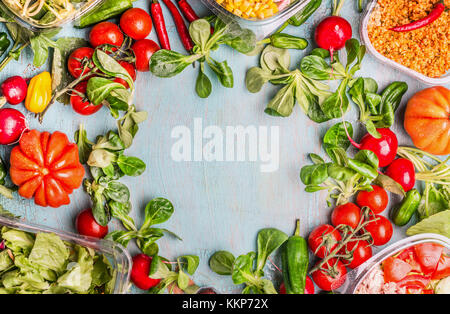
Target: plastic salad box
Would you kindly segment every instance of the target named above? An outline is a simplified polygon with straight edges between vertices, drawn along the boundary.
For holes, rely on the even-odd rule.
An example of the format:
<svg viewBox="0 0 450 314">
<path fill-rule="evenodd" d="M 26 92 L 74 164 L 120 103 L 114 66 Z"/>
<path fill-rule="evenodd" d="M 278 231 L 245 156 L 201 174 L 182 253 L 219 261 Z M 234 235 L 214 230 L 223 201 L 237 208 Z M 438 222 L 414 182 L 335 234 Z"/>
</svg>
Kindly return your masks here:
<svg viewBox="0 0 450 314">
<path fill-rule="evenodd" d="M 425 233 L 412 236 L 401 240 L 385 248 L 357 268 L 353 270 L 346 275 L 346 280 L 343 285 L 334 291 L 343 294 L 353 294 L 359 285 L 372 270 L 379 265 L 382 261 L 400 251 L 409 247 L 422 243 L 431 242 L 439 244 L 450 250 L 450 239 L 441 235 L 429 233 Z"/>
<path fill-rule="evenodd" d="M 31 233 L 53 233 L 59 236 L 63 240 L 72 243 L 91 248 L 107 257 L 116 272 L 115 285 L 113 293 L 116 294 L 123 294 L 127 292 L 130 284 L 131 258 L 127 250 L 122 246 L 112 241 L 83 236 L 43 226 L 40 225 L 23 222 L 15 218 L 0 216 L 0 227 L 4 226 Z"/>
<path fill-rule="evenodd" d="M 400 64 L 384 56 L 377 51 L 372 45 L 368 35 L 368 29 L 367 29 L 370 19 L 370 17 L 375 9 L 376 9 L 378 0 L 371 0 L 367 5 L 360 26 L 360 36 L 368 51 L 379 61 L 384 64 L 401 71 L 412 77 L 413 77 L 427 84 L 432 85 L 442 85 L 450 83 L 450 70 L 444 75 L 438 78 L 434 78 L 426 76 L 422 74 Z"/>
<path fill-rule="evenodd" d="M 216 0 L 201 0 L 213 13 L 217 15 L 226 22 L 235 21 L 243 28 L 247 28 L 253 31 L 259 40 L 266 37 L 292 16 L 299 11 L 311 1 L 309 0 L 295 0 L 287 7 L 283 10 L 268 18 L 262 19 L 246 19 L 238 16 L 230 12 L 219 4 L 218 4 Z"/>
<path fill-rule="evenodd" d="M 27 16 L 20 11 L 17 6 L 13 6 L 13 3 L 21 2 L 18 0 L 0 0 L 0 9 L 3 11 L 20 24 L 32 30 L 37 30 L 45 28 L 53 28 L 62 26 L 79 18 L 104 1 L 105 0 L 65 0 L 70 6 L 74 6 L 72 10 L 63 16 L 47 23 L 41 22 L 44 18 L 46 14 L 41 13 L 41 11 L 48 13 L 53 13 L 47 10 L 41 9 L 39 13 L 34 16 L 40 16 L 40 19 L 34 18 Z M 33 3 L 49 2 L 45 0 L 38 0 Z"/>
</svg>

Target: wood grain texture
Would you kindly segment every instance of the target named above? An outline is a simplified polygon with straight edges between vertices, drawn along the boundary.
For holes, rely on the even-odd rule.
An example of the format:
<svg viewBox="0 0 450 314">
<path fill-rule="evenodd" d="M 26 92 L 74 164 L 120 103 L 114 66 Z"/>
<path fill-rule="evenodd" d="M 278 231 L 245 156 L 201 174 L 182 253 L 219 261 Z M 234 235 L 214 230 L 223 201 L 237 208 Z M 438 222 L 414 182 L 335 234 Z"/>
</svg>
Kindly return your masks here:
<svg viewBox="0 0 450 314">
<path fill-rule="evenodd" d="M 149 112 L 149 119 L 142 125 L 133 145 L 126 154 L 141 157 L 147 164 L 147 171 L 140 177 L 123 179 L 132 191 L 133 215 L 139 225 L 142 221 L 145 204 L 154 197 L 164 197 L 172 201 L 175 207 L 175 214 L 164 226 L 182 237 L 183 242 L 166 236 L 160 242 L 160 254 L 168 258 L 173 258 L 183 254 L 195 254 L 201 257 L 200 266 L 194 278 L 199 285 L 213 286 L 222 292 L 237 292 L 239 287 L 234 286 L 229 278 L 218 276 L 209 270 L 208 259 L 216 250 L 226 249 L 236 255 L 243 254 L 255 249 L 257 230 L 266 227 L 277 227 L 289 234 L 293 232 L 295 218 L 301 219 L 301 233 L 304 237 L 317 225 L 328 222 L 330 210 L 326 205 L 325 199 L 326 193 L 309 194 L 303 191 L 304 187 L 299 178 L 299 169 L 307 162 L 307 152 L 324 153 L 319 143 L 328 127 L 337 121 L 319 125 L 312 122 L 297 107 L 289 118 L 274 118 L 263 113 L 265 105 L 275 92 L 276 86 L 266 86 L 259 94 L 250 94 L 243 85 L 247 68 L 258 64 L 258 57 L 246 57 L 224 46 L 213 54 L 217 60 L 227 60 L 234 72 L 235 88 L 229 89 L 220 86 L 217 79 L 213 79 L 213 93 L 206 101 L 197 97 L 193 88 L 198 69 L 188 68 L 181 74 L 171 79 L 156 78 L 149 73 L 139 73 L 136 84 L 136 107 Z M 215 125 L 224 128 L 229 125 L 280 126 L 280 166 L 278 171 L 270 173 L 260 173 L 259 162 L 174 162 L 170 156 L 171 147 L 175 140 L 171 138 L 171 131 L 175 126 L 184 125 L 192 129 L 194 118 L 201 118 L 204 126 Z M 72 193 L 70 205 L 56 209 L 36 207 L 32 201 L 23 199 L 16 194 L 14 200 L 0 200 L 3 206 L 29 221 L 74 232 L 74 219 L 78 212 L 90 206 L 90 201 L 85 193 L 80 189 Z M 89 118 L 74 114 L 70 107 L 56 104 L 48 113 L 42 126 L 28 113 L 31 128 L 48 131 L 62 130 L 71 138 L 80 123 L 85 123 L 90 139 L 115 127 L 115 122 L 105 108 Z M 374 77 L 382 88 L 394 80 L 406 81 L 410 86 L 405 99 L 426 86 L 377 62 L 372 56 L 367 55 L 359 75 Z M 32 54 L 28 51 L 18 62 L 11 62 L 0 75 L 1 81 L 12 75 L 22 75 L 29 77 L 47 68 L 34 69 L 28 65 L 31 61 Z M 331 12 L 330 1 L 326 1 L 305 26 L 299 28 L 289 27 L 286 32 L 310 39 L 314 27 L 323 17 Z M 359 25 L 359 18 L 353 1 L 347 1 L 341 15 L 349 20 L 356 32 Z M 173 50 L 183 51 L 170 15 L 163 7 Z M 397 122 L 393 128 L 399 136 L 401 144 L 412 144 L 402 128 L 403 103 L 397 115 Z M 68 25 L 59 36 L 85 36 L 88 30 L 75 30 Z M 197 0 L 191 0 L 192 6 L 204 15 L 208 13 Z M 292 66 L 296 65 L 305 52 L 292 52 Z M 355 124 L 357 111 L 354 106 L 346 118 Z M 395 229 L 394 240 L 404 237 L 405 227 Z M 138 0 L 133 5 L 148 10 L 148 1 Z M 3 147 L 1 154 L 6 160 L 9 155 L 10 147 Z M 269 273 L 273 278 L 280 279 L 280 274 L 275 271 Z M 138 251 L 134 245 L 129 246 L 132 255 Z M 362 129 L 358 126 L 355 138 L 359 138 Z M 119 224 L 115 222 L 110 225 L 111 229 L 117 228 Z M 19 104 L 18 109 L 25 113 L 23 106 Z M 153 31 L 149 38 L 156 39 Z"/>
</svg>

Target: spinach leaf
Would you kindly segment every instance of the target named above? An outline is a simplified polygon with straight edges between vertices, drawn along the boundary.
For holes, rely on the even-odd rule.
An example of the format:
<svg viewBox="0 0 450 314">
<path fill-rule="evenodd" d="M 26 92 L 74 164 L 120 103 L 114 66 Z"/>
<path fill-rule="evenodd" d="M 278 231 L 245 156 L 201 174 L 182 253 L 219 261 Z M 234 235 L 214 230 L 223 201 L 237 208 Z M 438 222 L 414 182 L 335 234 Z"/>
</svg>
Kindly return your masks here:
<svg viewBox="0 0 450 314">
<path fill-rule="evenodd" d="M 262 272 L 265 265 L 268 257 L 289 238 L 284 232 L 274 228 L 266 228 L 258 232 L 257 241 L 257 253 L 256 272 Z"/>
<path fill-rule="evenodd" d="M 232 253 L 231 253 L 227 251 L 216 251 L 211 257 L 209 261 L 209 265 L 211 269 L 211 270 L 220 275 L 232 275 L 233 266 L 235 259 L 235 258 Z"/>
<path fill-rule="evenodd" d="M 177 260 L 180 265 L 182 263 L 186 266 L 182 268 L 185 269 L 188 274 L 193 275 L 198 267 L 199 263 L 199 257 L 194 255 L 184 255 L 178 258 L 177 259 Z"/>
<path fill-rule="evenodd" d="M 130 176 L 138 176 L 142 174 L 145 170 L 146 168 L 146 164 L 140 159 L 136 157 L 132 157 L 123 155 L 120 155 L 117 160 L 116 162 L 119 167 L 124 174 Z"/>
<path fill-rule="evenodd" d="M 148 203 L 145 208 L 145 218 L 144 223 L 140 229 L 144 229 L 156 224 L 160 224 L 168 220 L 172 215 L 174 211 L 174 208 L 172 204 L 169 200 L 162 198 L 155 198 Z"/>
<path fill-rule="evenodd" d="M 265 114 L 266 113 L 273 116 L 280 116 L 285 117 L 289 116 L 292 112 L 295 104 L 295 84 L 292 83 L 285 86 L 277 92 L 274 98 L 270 101 L 265 110 Z"/>
<path fill-rule="evenodd" d="M 204 63 L 202 62 L 201 61 L 199 69 L 199 73 L 196 81 L 196 85 L 195 89 L 198 96 L 202 98 L 208 98 L 212 91 L 212 85 L 210 80 L 206 74 L 204 72 Z"/>
<path fill-rule="evenodd" d="M 134 89 L 134 84 L 133 80 L 127 70 L 120 65 L 116 60 L 105 52 L 99 49 L 95 49 L 93 56 L 92 55 L 92 60 L 97 68 L 102 72 L 112 77 L 117 77 L 121 78 L 127 82 L 131 89 Z"/>
<path fill-rule="evenodd" d="M 102 103 L 102 101 L 106 99 L 114 89 L 126 89 L 122 84 L 114 82 L 108 79 L 100 77 L 93 77 L 89 79 L 87 86 L 87 97 L 94 105 L 98 105 Z"/>
<path fill-rule="evenodd" d="M 187 56 L 172 50 L 166 50 L 162 49 L 155 52 L 151 57 L 149 66 L 151 72 L 155 75 L 159 77 L 172 77 L 180 73 L 188 66 L 203 56 L 200 54 L 196 54 Z"/>
<path fill-rule="evenodd" d="M 301 168 L 300 175 L 301 181 L 306 185 L 312 185 L 310 184 L 317 185 L 323 183 L 328 177 L 328 170 L 327 172 L 328 167 L 327 164 L 316 164 L 314 165 L 308 165 Z"/>
<path fill-rule="evenodd" d="M 88 140 L 86 131 L 83 124 L 81 124 L 79 130 L 76 131 L 74 135 L 75 141 L 78 147 L 79 157 L 79 159 L 82 164 L 86 164 L 87 161 L 92 150 L 92 145 L 95 144 Z"/>
<path fill-rule="evenodd" d="M 253 275 L 253 271 L 252 271 L 255 254 L 254 252 L 251 252 L 246 255 L 241 255 L 236 258 L 233 264 L 232 275 L 231 273 L 232 279 L 234 284 L 242 284 L 252 280 Z"/>
<path fill-rule="evenodd" d="M 346 128 L 349 135 L 351 138 L 353 135 L 353 129 L 352 124 L 348 122 L 340 122 L 331 127 L 326 133 L 323 139 L 324 147 L 339 147 L 347 150 L 350 145 L 350 142 L 347 136 L 345 129 Z M 344 128 L 344 123 L 346 124 Z"/>
<path fill-rule="evenodd" d="M 209 66 L 214 72 L 217 76 L 220 82 L 223 86 L 228 88 L 232 88 L 234 84 L 234 80 L 232 71 L 230 67 L 228 66 L 227 61 L 219 62 L 216 61 L 211 58 L 206 58 L 206 60 Z"/>
<path fill-rule="evenodd" d="M 131 204 L 130 202 L 122 203 L 116 202 L 118 201 L 111 200 L 108 204 L 111 214 L 111 216 L 120 220 L 126 229 L 132 231 L 132 230 L 136 231 L 137 229 L 134 221 L 129 215 L 129 214 L 131 210 Z"/>
</svg>

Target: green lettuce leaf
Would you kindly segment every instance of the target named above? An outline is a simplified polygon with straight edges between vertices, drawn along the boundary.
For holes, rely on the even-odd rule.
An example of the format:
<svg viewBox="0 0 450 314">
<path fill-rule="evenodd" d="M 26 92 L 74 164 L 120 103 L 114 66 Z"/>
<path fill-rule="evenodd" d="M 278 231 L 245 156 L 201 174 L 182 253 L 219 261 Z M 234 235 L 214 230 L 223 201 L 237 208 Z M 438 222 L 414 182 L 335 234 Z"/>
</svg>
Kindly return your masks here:
<svg viewBox="0 0 450 314">
<path fill-rule="evenodd" d="M 33 237 L 29 234 L 25 232 L 13 229 L 10 229 L 6 227 L 3 227 L 2 232 L 2 237 L 5 241 L 6 246 L 14 252 L 30 252 L 33 247 L 34 243 Z"/>
<path fill-rule="evenodd" d="M 30 263 L 37 265 L 43 268 L 47 268 L 55 271 L 61 273 L 65 268 L 67 260 L 69 256 L 69 251 L 60 237 L 54 234 L 46 233 L 38 233 L 36 236 L 35 244 L 29 256 Z"/>
<path fill-rule="evenodd" d="M 78 253 L 78 260 L 76 264 L 67 272 L 60 277 L 59 277 L 57 282 L 60 287 L 67 288 L 75 292 L 80 293 L 87 293 L 91 285 L 92 281 L 92 273 L 94 268 L 93 264 L 93 257 L 86 248 L 79 246 L 75 246 Z"/>
</svg>

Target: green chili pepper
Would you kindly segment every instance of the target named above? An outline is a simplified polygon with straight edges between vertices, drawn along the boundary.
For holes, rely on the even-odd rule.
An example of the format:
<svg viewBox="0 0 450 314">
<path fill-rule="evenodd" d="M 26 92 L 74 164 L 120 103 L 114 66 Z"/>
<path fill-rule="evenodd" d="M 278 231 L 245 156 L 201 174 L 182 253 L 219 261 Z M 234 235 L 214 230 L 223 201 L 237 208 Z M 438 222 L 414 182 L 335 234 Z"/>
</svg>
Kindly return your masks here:
<svg viewBox="0 0 450 314">
<path fill-rule="evenodd" d="M 348 159 L 348 167 L 355 171 L 364 177 L 374 180 L 378 175 L 377 169 L 361 161 L 354 159 Z"/>
<path fill-rule="evenodd" d="M 11 43 L 7 36 L 8 35 L 4 32 L 1 32 L 0 35 L 0 56 L 4 54 L 7 50 Z"/>
<path fill-rule="evenodd" d="M 78 25 L 75 26 L 78 28 L 84 28 L 91 25 L 104 21 L 119 15 L 126 10 L 133 7 L 131 0 L 107 0 L 85 15 L 80 18 Z"/>
<path fill-rule="evenodd" d="M 393 208 L 391 212 L 391 218 L 395 225 L 399 226 L 403 226 L 407 224 L 420 205 L 421 197 L 420 193 L 415 189 L 411 189 L 413 190 L 408 191 L 402 202 L 399 206 Z"/>
<path fill-rule="evenodd" d="M 271 35 L 269 39 L 270 40 L 270 44 L 275 47 L 285 49 L 297 49 L 301 50 L 305 49 L 308 45 L 308 42 L 304 38 L 298 37 L 292 35 L 281 33 L 276 33 L 272 35 Z"/>
<path fill-rule="evenodd" d="M 383 107 L 386 106 L 390 106 L 393 108 L 393 112 L 395 112 L 399 105 L 403 96 L 406 92 L 408 89 L 408 85 L 404 82 L 393 82 L 387 87 L 386 87 L 381 96 L 381 101 L 379 110 L 379 114 L 383 114 Z"/>
<path fill-rule="evenodd" d="M 362 9 L 363 5 L 363 0 L 358 0 L 358 11 L 361 12 L 363 11 L 363 7 Z"/>
<path fill-rule="evenodd" d="M 298 219 L 296 222 L 296 229 L 293 236 L 290 237 L 283 245 L 283 249 L 281 254 L 283 275 L 284 282 L 287 294 L 304 294 L 307 270 L 309 261 L 308 248 L 307 241 L 299 235 L 300 229 L 300 223 Z"/>
<path fill-rule="evenodd" d="M 306 22 L 309 18 L 320 6 L 322 2 L 322 0 L 311 0 L 306 6 L 294 15 L 280 27 L 277 31 L 277 33 L 279 33 L 285 29 L 288 25 L 292 25 L 297 27 L 301 25 Z"/>
</svg>

